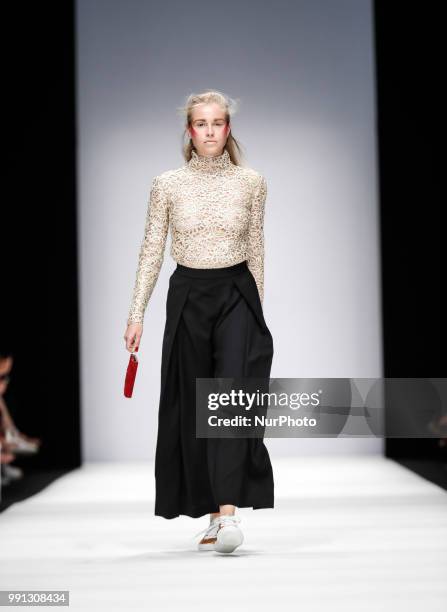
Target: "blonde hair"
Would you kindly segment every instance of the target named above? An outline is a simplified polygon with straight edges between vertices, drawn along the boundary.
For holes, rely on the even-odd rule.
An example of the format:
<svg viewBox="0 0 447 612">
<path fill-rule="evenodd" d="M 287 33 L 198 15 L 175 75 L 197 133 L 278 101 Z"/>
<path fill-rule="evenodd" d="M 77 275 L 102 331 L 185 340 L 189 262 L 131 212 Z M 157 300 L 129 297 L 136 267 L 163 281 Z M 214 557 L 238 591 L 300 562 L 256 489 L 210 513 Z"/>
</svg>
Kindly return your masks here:
<svg viewBox="0 0 447 612">
<path fill-rule="evenodd" d="M 209 90 L 195 94 L 190 94 L 187 98 L 185 104 L 177 109 L 181 114 L 185 116 L 186 122 L 185 128 L 182 137 L 182 150 L 185 161 L 191 160 L 192 152 L 195 148 L 191 139 L 188 134 L 188 129 L 191 125 L 193 108 L 200 104 L 207 103 L 218 103 L 225 112 L 225 118 L 228 124 L 237 110 L 238 106 L 238 101 L 228 96 L 217 90 Z M 224 149 L 228 151 L 232 163 L 236 165 L 241 165 L 241 158 L 243 157 L 242 148 L 238 141 L 234 137 L 231 130 L 228 136 Z"/>
</svg>

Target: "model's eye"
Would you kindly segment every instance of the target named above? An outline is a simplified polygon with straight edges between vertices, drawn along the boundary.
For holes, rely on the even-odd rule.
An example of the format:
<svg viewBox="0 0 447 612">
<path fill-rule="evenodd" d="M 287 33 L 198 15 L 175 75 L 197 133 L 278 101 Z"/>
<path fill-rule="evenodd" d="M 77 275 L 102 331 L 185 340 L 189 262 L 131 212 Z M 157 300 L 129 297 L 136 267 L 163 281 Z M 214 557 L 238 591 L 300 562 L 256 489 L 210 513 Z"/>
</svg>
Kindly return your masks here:
<svg viewBox="0 0 447 612">
<path fill-rule="evenodd" d="M 197 127 L 204 127 L 202 126 L 207 125 L 203 122 L 201 122 L 196 124 Z M 221 127 L 225 125 L 225 123 L 221 122 L 219 123 L 215 123 L 216 126 Z"/>
</svg>

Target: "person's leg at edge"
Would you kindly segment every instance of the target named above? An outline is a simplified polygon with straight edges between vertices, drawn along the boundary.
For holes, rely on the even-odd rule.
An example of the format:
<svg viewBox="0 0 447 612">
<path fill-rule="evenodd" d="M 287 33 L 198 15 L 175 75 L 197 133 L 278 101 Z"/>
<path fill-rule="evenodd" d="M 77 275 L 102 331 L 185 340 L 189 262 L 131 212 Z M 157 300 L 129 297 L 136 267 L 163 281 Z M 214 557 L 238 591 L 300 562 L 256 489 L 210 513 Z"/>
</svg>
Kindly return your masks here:
<svg viewBox="0 0 447 612">
<path fill-rule="evenodd" d="M 226 504 L 224 505 L 220 505 L 220 511 L 216 513 L 211 513 L 210 516 L 210 523 L 217 517 L 218 517 L 224 514 L 228 515 L 234 515 L 235 513 L 235 506 L 230 504 Z"/>
</svg>

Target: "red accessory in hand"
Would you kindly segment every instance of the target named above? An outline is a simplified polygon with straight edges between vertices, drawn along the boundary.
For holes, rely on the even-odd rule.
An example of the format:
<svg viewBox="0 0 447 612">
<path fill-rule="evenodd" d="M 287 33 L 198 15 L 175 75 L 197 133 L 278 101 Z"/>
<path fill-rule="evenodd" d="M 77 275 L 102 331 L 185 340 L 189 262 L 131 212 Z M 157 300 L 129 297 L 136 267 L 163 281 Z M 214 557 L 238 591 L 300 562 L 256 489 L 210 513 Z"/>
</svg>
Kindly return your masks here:
<svg viewBox="0 0 447 612">
<path fill-rule="evenodd" d="M 138 347 L 131 353 L 128 364 L 125 378 L 124 391 L 124 396 L 128 398 L 132 397 L 133 388 L 137 370 L 138 366 L 138 359 L 135 353 L 138 351 Z"/>
</svg>

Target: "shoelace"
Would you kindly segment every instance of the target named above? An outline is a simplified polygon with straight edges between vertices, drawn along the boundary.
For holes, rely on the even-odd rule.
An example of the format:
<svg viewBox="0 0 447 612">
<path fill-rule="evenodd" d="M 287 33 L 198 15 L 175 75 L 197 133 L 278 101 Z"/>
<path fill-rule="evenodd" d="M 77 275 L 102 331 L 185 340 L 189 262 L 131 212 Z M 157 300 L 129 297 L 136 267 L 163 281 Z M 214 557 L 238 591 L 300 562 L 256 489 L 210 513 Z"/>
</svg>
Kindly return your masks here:
<svg viewBox="0 0 447 612">
<path fill-rule="evenodd" d="M 212 523 L 192 537 L 196 538 L 203 533 L 205 533 L 204 539 L 208 534 L 215 530 L 217 526 L 216 524 L 222 524 L 222 526 L 233 526 L 241 521 L 240 517 L 233 515 L 222 515 L 215 518 Z"/>
<path fill-rule="evenodd" d="M 218 517 L 214 519 L 213 520 L 211 524 L 210 524 L 204 529 L 199 532 L 193 536 L 195 538 L 204 533 L 208 536 L 208 532 L 211 532 L 216 529 L 216 523 L 219 519 L 219 517 Z"/>
<path fill-rule="evenodd" d="M 239 517 L 235 515 L 221 515 L 219 518 L 219 522 L 223 527 L 228 526 L 234 526 L 241 521 L 240 517 Z"/>
</svg>

